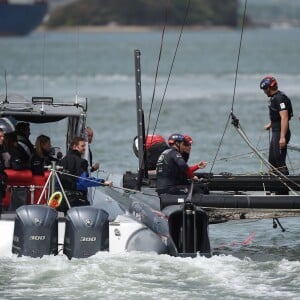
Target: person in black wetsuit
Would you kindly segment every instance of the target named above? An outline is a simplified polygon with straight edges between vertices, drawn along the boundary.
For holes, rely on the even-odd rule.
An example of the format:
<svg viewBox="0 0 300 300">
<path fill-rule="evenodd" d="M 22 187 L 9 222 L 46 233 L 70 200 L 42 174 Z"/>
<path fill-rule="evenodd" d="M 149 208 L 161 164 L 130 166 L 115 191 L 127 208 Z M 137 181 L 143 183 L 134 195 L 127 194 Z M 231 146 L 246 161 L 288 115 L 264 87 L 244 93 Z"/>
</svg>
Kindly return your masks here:
<svg viewBox="0 0 300 300">
<path fill-rule="evenodd" d="M 4 148 L 3 155 L 5 158 L 5 167 L 7 168 L 11 168 L 17 170 L 30 169 L 30 159 L 28 162 L 28 156 L 21 146 L 18 143 L 17 135 L 16 132 L 7 132 L 9 133 L 5 133 Z"/>
<path fill-rule="evenodd" d="M 164 138 L 160 135 L 147 135 L 146 138 L 145 146 L 147 153 L 147 170 L 148 170 L 150 174 L 155 174 L 157 160 L 162 152 L 169 148 Z"/>
<path fill-rule="evenodd" d="M 21 156 L 25 158 L 24 160 L 29 169 L 30 167 L 30 163 L 34 148 L 34 147 L 30 140 L 29 139 L 30 133 L 31 135 L 30 128 L 30 124 L 27 122 L 18 122 L 15 127 L 15 131 L 17 135 L 18 145 Z"/>
<path fill-rule="evenodd" d="M 156 191 L 160 194 L 164 193 L 175 194 L 187 194 L 190 183 L 190 180 L 194 177 L 193 172 L 195 170 L 195 166 L 189 167 L 188 165 L 182 156 L 185 150 L 185 146 L 189 144 L 189 141 L 185 139 L 183 135 L 175 133 L 170 136 L 168 140 L 170 148 L 164 151 L 160 156 L 157 162 L 156 168 L 157 176 L 157 184 Z M 201 169 L 206 167 L 207 163 L 201 160 L 196 167 Z"/>
<path fill-rule="evenodd" d="M 84 138 L 78 137 L 74 137 L 70 144 L 70 149 L 67 153 L 66 156 L 61 159 L 60 163 L 63 168 L 62 174 L 60 174 L 60 179 L 63 186 L 70 202 L 71 206 L 75 206 L 88 205 L 89 203 L 87 197 L 88 187 L 98 186 L 103 185 L 112 186 L 112 182 L 92 177 L 89 177 L 88 168 L 88 161 L 82 157 L 85 152 L 85 146 L 86 146 Z"/>
<path fill-rule="evenodd" d="M 185 144 L 185 148 L 183 153 L 182 154 L 183 157 L 186 162 L 188 162 L 190 156 L 191 148 L 193 141 L 191 137 L 192 136 L 186 135 L 188 134 L 183 134 L 184 139 L 188 142 Z"/>
<path fill-rule="evenodd" d="M 289 121 L 293 115 L 292 105 L 290 100 L 282 91 L 278 90 L 278 85 L 277 80 L 272 76 L 270 75 L 263 78 L 260 83 L 260 87 L 269 98 L 269 110 L 270 122 L 264 126 L 265 130 L 272 130 L 272 135 L 269 148 L 269 157 L 268 159 L 273 168 L 273 169 L 269 171 L 275 172 L 278 171 L 283 174 L 288 175 L 289 173 L 288 169 L 286 165 L 287 145 L 289 142 L 291 135 L 289 125 Z"/>
<path fill-rule="evenodd" d="M 52 161 L 58 161 L 58 159 L 56 159 L 50 156 L 51 146 L 51 142 L 50 137 L 49 137 L 45 135 L 42 135 L 38 136 L 35 143 L 35 147 L 31 160 L 31 166 L 32 174 L 35 175 L 43 175 L 45 170 L 45 166 L 50 166 Z"/>
<path fill-rule="evenodd" d="M 164 137 L 158 134 L 154 135 L 150 134 L 145 137 L 146 164 L 146 169 L 148 170 L 148 174 L 151 175 L 155 175 L 156 173 L 156 164 L 159 157 L 161 153 L 165 150 L 169 148 L 169 147 Z M 136 135 L 133 141 L 133 149 L 134 153 L 138 158 L 139 154 L 138 143 L 138 139 Z"/>
</svg>

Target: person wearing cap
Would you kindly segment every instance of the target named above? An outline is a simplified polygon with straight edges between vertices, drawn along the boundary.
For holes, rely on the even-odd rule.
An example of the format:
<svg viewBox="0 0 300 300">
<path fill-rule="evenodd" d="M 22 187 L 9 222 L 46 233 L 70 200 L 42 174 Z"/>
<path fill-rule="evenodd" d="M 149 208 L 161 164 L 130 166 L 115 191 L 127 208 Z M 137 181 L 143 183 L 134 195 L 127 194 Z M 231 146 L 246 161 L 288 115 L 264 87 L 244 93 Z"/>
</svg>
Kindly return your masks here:
<svg viewBox="0 0 300 300">
<path fill-rule="evenodd" d="M 268 159 L 273 168 L 273 169 L 269 171 L 275 172 L 278 171 L 278 172 L 288 176 L 289 172 L 286 165 L 287 145 L 289 142 L 291 135 L 289 125 L 289 121 L 293 115 L 293 111 L 291 101 L 283 92 L 278 89 L 278 83 L 276 79 L 272 75 L 268 75 L 261 80 L 260 85 L 260 89 L 262 89 L 267 97 L 269 97 L 269 112 L 270 122 L 264 126 L 265 130 L 272 130 L 272 136 L 270 141 L 269 152 L 269 157 Z"/>
<path fill-rule="evenodd" d="M 193 172 L 197 169 L 201 169 L 206 167 L 207 163 L 201 160 L 197 165 L 191 167 L 187 164 L 182 155 L 185 151 L 185 147 L 190 145 L 189 141 L 181 134 L 175 133 L 169 137 L 168 141 L 170 148 L 166 150 L 160 155 L 156 166 L 157 180 L 157 184 L 156 191 L 160 194 L 164 193 L 175 194 L 187 194 L 190 183 L 190 181 L 194 176 Z"/>
</svg>

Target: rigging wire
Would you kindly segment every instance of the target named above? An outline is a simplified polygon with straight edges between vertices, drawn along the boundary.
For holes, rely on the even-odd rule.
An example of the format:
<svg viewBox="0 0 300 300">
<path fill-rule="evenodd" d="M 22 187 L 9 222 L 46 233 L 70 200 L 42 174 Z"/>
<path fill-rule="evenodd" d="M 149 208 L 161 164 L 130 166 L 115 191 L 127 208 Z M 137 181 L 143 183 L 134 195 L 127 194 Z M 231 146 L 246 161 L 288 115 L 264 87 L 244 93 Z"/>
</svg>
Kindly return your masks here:
<svg viewBox="0 0 300 300">
<path fill-rule="evenodd" d="M 209 173 L 212 173 L 212 171 L 216 161 L 217 161 L 217 157 L 219 153 L 221 147 L 225 134 L 228 127 L 228 126 L 231 116 L 229 115 L 227 119 L 225 127 L 222 134 L 221 139 L 218 145 L 216 153 L 212 161 L 211 167 Z"/>
<path fill-rule="evenodd" d="M 183 30 L 187 20 L 187 18 L 189 11 L 191 0 L 188 0 L 188 3 L 186 7 L 184 19 L 181 27 L 180 32 L 175 50 L 172 61 L 171 66 L 169 71 L 167 80 L 161 101 L 160 108 L 159 106 L 159 111 L 157 117 L 153 131 L 153 133 L 155 132 L 158 122 L 161 111 L 165 97 L 168 86 L 173 68 L 175 61 L 175 60 L 181 39 L 183 32 Z"/>
<path fill-rule="evenodd" d="M 226 161 L 232 161 L 244 158 L 252 158 L 253 156 L 253 151 L 245 153 L 243 153 L 222 157 L 218 159 L 214 160 L 215 162 Z M 268 148 L 256 149 L 261 152 L 265 152 L 267 149 Z M 210 163 L 213 163 L 213 161 L 207 161 L 208 165 Z"/>
<path fill-rule="evenodd" d="M 105 184 L 98 181 L 92 178 L 83 178 L 79 176 L 75 175 L 59 170 L 51 169 L 51 168 L 48 170 L 53 171 L 61 175 L 67 176 L 71 178 L 79 179 L 79 178 L 84 181 L 86 181 L 92 183 L 99 184 L 99 186 L 106 186 Z M 144 192 L 139 190 L 134 189 L 126 188 L 120 186 L 116 186 L 112 185 L 111 188 L 118 189 L 122 190 L 126 192 L 136 193 L 146 195 L 148 196 L 159 197 L 157 194 L 153 194 Z"/>
<path fill-rule="evenodd" d="M 233 112 L 233 108 L 235 99 L 236 87 L 238 71 L 239 67 L 239 63 L 241 51 L 242 41 L 244 29 L 246 14 L 247 4 L 247 0 L 245 0 L 243 16 L 241 30 L 239 45 L 238 52 L 236 68 L 235 73 L 234 87 L 233 96 L 231 107 L 231 112 L 228 117 L 224 130 L 222 134 L 221 139 L 218 146 L 215 157 L 214 157 L 213 161 L 210 171 L 211 174 L 214 164 L 219 153 L 221 146 L 223 142 L 224 137 L 228 127 L 229 121 Z"/>
<path fill-rule="evenodd" d="M 166 93 L 168 85 L 172 71 L 174 64 L 176 56 L 178 50 L 182 35 L 184 26 L 185 26 L 189 10 L 191 0 L 188 0 L 188 3 L 186 8 L 185 13 L 184 19 L 182 24 L 180 34 L 177 43 L 175 51 L 173 56 L 172 63 L 170 68 L 166 85 L 164 91 L 159 110 L 153 130 L 153 135 L 155 133 L 159 118 L 162 107 Z M 158 72 L 161 58 L 164 41 L 165 31 L 167 25 L 168 13 L 169 6 L 166 6 L 165 13 L 165 17 L 164 26 L 162 34 L 160 48 L 158 60 L 156 69 L 154 86 L 150 109 L 148 119 L 148 123 L 146 132 L 146 136 L 147 136 L 149 132 L 151 115 L 154 101 L 157 83 Z"/>
<path fill-rule="evenodd" d="M 76 52 L 75 69 L 75 82 L 76 102 L 77 104 L 78 98 L 78 77 L 79 73 L 78 75 L 79 69 L 79 29 L 77 28 L 76 34 L 77 32 L 76 38 L 77 36 L 76 44 L 76 48 L 75 46 Z"/>
<path fill-rule="evenodd" d="M 154 84 L 153 91 L 150 108 L 148 118 L 148 123 L 146 132 L 146 136 L 148 135 L 149 131 L 150 122 L 153 105 L 156 91 L 157 81 L 158 74 L 160 62 L 161 60 L 163 46 L 164 40 L 165 31 L 167 23 L 168 17 L 168 7 L 166 7 L 165 10 L 164 25 L 162 33 L 160 45 L 160 49 L 157 64 L 155 74 Z M 153 135 L 154 133 L 156 131 L 153 131 Z"/>
<path fill-rule="evenodd" d="M 277 168 L 277 169 L 263 157 L 261 153 L 254 147 L 245 133 L 241 127 L 240 123 L 236 116 L 234 115 L 233 110 L 235 99 L 236 85 L 239 65 L 240 55 L 244 28 L 246 12 L 247 4 L 247 0 L 245 0 L 244 10 L 240 41 L 237 60 L 236 71 L 235 76 L 233 96 L 230 117 L 231 115 L 232 121 L 232 123 L 237 131 L 246 143 L 261 160 L 263 164 L 265 164 L 269 169 L 269 173 L 273 175 L 279 179 L 284 186 L 294 194 L 296 194 L 296 192 L 285 182 L 282 180 L 284 179 L 288 182 L 289 182 L 299 187 L 300 185 L 291 179 L 290 179 Z M 222 136 L 222 140 L 223 138 L 227 127 L 225 127 L 224 132 Z M 221 140 L 220 144 L 223 141 Z M 227 124 L 228 126 L 228 122 L 227 120 Z M 218 150 L 219 152 L 219 147 Z"/>
<path fill-rule="evenodd" d="M 243 139 L 247 144 L 253 151 L 269 169 L 269 173 L 273 175 L 279 179 L 283 185 L 285 185 L 293 194 L 297 193 L 282 180 L 284 179 L 289 182 L 292 183 L 298 187 L 300 187 L 300 185 L 294 181 L 289 178 L 278 169 L 280 168 L 275 169 L 272 164 L 267 161 L 262 155 L 261 153 L 257 151 L 250 141 L 246 134 L 239 123 L 239 120 L 232 114 L 233 119 L 234 117 L 233 124 L 237 131 Z"/>
<path fill-rule="evenodd" d="M 244 29 L 246 16 L 247 4 L 247 0 L 245 0 L 243 15 L 241 31 L 239 46 L 238 51 L 237 61 L 235 73 L 234 87 L 233 91 L 233 95 L 231 109 L 231 113 L 233 113 L 233 109 L 235 100 L 236 88 L 238 72 L 239 68 L 239 64 L 241 51 L 243 36 Z"/>
</svg>

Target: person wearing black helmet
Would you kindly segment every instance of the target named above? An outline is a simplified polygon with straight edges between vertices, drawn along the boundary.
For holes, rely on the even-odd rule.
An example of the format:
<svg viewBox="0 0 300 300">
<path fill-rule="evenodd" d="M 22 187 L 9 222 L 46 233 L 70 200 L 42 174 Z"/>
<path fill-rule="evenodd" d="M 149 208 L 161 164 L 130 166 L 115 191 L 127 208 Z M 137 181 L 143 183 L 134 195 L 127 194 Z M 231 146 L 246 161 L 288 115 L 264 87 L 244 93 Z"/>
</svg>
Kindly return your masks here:
<svg viewBox="0 0 300 300">
<path fill-rule="evenodd" d="M 278 90 L 278 84 L 276 79 L 272 75 L 268 75 L 262 79 L 260 83 L 260 87 L 264 92 L 269 99 L 269 110 L 270 122 L 264 126 L 264 130 L 272 130 L 272 135 L 269 148 L 269 162 L 273 168 L 271 171 L 274 172 L 278 171 L 283 174 L 288 175 L 289 173 L 288 169 L 286 165 L 287 145 L 290 139 L 291 135 L 289 125 L 289 121 L 293 115 L 292 105 L 290 100 L 282 91 Z"/>
<path fill-rule="evenodd" d="M 193 172 L 186 162 L 182 156 L 185 150 L 185 146 L 190 142 L 181 134 L 175 133 L 170 136 L 168 140 L 170 148 L 166 150 L 160 155 L 156 165 L 157 181 L 156 191 L 160 194 L 164 193 L 175 194 L 187 194 L 190 182 L 189 180 L 193 178 Z M 201 169 L 206 167 L 207 163 L 201 160 L 196 167 Z"/>
</svg>

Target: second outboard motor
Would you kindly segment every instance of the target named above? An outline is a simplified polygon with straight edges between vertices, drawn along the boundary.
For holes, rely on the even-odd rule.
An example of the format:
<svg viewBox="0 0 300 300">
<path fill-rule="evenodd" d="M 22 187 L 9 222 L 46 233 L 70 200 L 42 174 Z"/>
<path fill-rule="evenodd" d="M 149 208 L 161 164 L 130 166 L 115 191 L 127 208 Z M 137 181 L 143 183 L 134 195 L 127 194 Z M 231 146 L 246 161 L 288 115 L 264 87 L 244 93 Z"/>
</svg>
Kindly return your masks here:
<svg viewBox="0 0 300 300">
<path fill-rule="evenodd" d="M 95 254 L 99 251 L 108 250 L 109 228 L 108 213 L 102 209 L 89 206 L 82 206 L 80 207 L 73 207 L 67 211 L 66 224 L 63 253 L 70 259 L 73 257 L 78 258 L 83 258 L 91 256 Z"/>
<path fill-rule="evenodd" d="M 58 215 L 57 211 L 47 206 L 41 205 L 25 205 L 18 208 L 16 212 L 12 250 L 12 252 L 20 256 L 41 257 L 44 255 L 48 255 L 52 254 L 57 255 L 58 251 Z"/>
</svg>

